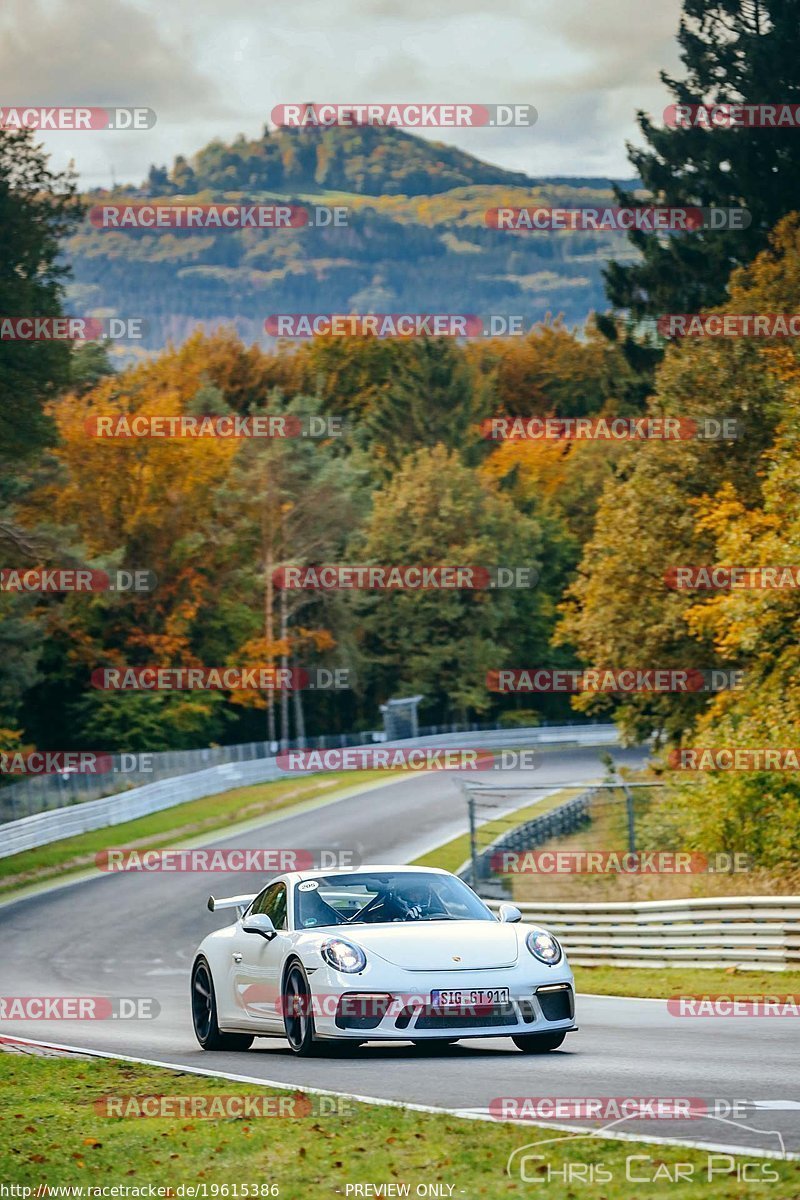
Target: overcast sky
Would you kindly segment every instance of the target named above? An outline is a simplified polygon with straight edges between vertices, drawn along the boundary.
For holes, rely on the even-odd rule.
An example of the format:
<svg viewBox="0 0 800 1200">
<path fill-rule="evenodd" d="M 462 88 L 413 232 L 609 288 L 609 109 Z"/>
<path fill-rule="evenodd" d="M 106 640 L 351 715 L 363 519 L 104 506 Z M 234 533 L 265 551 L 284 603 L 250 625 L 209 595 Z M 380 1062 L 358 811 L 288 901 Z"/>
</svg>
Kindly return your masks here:
<svg viewBox="0 0 800 1200">
<path fill-rule="evenodd" d="M 681 0 L 508 0 L 493 13 L 485 0 L 289 0 L 279 4 L 272 0 L 3 0 L 0 10 L 1 105 L 143 105 L 158 112 L 156 128 L 146 132 L 59 132 L 42 138 L 59 168 L 72 158 L 85 186 L 108 186 L 113 172 L 119 182 L 142 182 L 151 163 L 170 164 L 178 152 L 189 156 L 213 138 L 256 137 L 275 104 L 298 101 L 531 103 L 540 118 L 533 130 L 436 130 L 427 135 L 456 145 L 490 162 L 536 175 L 581 174 L 630 177 L 624 143 L 636 137 L 635 114 L 638 107 L 659 115 L 667 102 L 658 69 L 679 72 L 676 37 Z"/>
</svg>

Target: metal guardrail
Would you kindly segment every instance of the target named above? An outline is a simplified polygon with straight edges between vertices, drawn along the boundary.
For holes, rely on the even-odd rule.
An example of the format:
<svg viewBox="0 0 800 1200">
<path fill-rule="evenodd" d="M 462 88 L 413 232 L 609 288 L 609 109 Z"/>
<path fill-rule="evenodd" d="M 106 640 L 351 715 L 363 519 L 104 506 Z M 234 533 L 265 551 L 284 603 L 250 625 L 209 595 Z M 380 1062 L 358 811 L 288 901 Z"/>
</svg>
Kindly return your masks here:
<svg viewBox="0 0 800 1200">
<path fill-rule="evenodd" d="M 227 746 L 220 746 L 184 751 L 172 751 L 149 754 L 132 753 L 103 756 L 108 762 L 109 770 L 90 774 L 77 772 L 28 777 L 0 788 L 0 822 L 15 820 L 41 812 L 82 803 L 128 790 L 134 787 L 228 763 L 243 762 L 265 757 L 269 750 L 267 742 L 254 742 Z"/>
<path fill-rule="evenodd" d="M 270 756 L 248 761 L 223 763 L 206 769 L 146 784 L 118 794 L 32 815 L 0 825 L 0 858 L 97 829 L 120 824 L 190 801 L 222 793 L 232 789 L 287 778 L 290 774 L 278 767 L 276 757 Z M 608 744 L 618 741 L 618 732 L 613 725 L 596 724 L 477 732 L 433 735 L 383 745 L 391 746 L 459 745 L 468 740 L 469 747 L 491 749 L 522 745 L 576 744 L 581 745 Z M 354 772 L 354 784 L 359 776 Z M 361 741 L 361 745 L 375 745 Z"/>
<path fill-rule="evenodd" d="M 590 788 L 579 795 L 541 815 L 521 823 L 499 835 L 475 855 L 471 862 L 459 872 L 460 876 L 473 886 L 479 888 L 492 878 L 491 860 L 495 855 L 504 851 L 524 851 L 532 849 L 554 837 L 565 836 L 589 823 L 590 819 L 589 810 L 596 793 L 595 788 Z"/>
<path fill-rule="evenodd" d="M 636 902 L 518 904 L 525 920 L 542 923 L 559 938 L 574 965 L 585 966 L 730 968 L 745 970 L 776 971 L 800 968 L 800 896 L 774 896 L 766 897 L 735 897 Z M 495 909 L 498 902 L 489 899 L 488 904 Z"/>
<path fill-rule="evenodd" d="M 543 924 L 560 939 L 572 963 L 581 966 L 735 968 L 746 970 L 778 971 L 800 967 L 800 896 L 742 897 L 630 902 L 552 902 L 518 903 L 524 919 Z M 473 863 L 466 863 L 458 874 L 477 888 L 491 908 L 496 909 L 501 900 L 489 894 L 504 883 L 492 878 L 491 857 L 502 851 L 529 851 L 551 838 L 569 834 L 586 822 L 596 789 L 592 788 L 542 815 L 503 832 L 475 856 L 477 883 L 472 883 Z"/>
<path fill-rule="evenodd" d="M 117 754 L 103 757 L 109 759 L 110 770 L 97 774 L 68 773 L 34 776 L 0 786 L 0 823 L 16 820 L 42 812 L 109 796 L 141 786 L 226 764 L 248 762 L 273 756 L 281 749 L 327 750 L 381 743 L 385 741 L 384 731 L 375 731 L 309 736 L 303 742 L 292 740 L 283 745 L 266 741 L 146 754 Z M 521 731 L 502 729 L 497 724 L 430 725 L 419 730 L 420 739 L 452 735 L 456 740 L 480 732 L 509 733 L 509 745 Z M 582 723 L 574 728 L 586 728 L 588 724 Z"/>
<path fill-rule="evenodd" d="M 122 824 L 164 809 L 240 787 L 272 781 L 285 775 L 275 764 L 274 757 L 249 762 L 224 764 L 186 775 L 163 780 L 111 796 L 37 814 L 0 825 L 0 858 L 101 828 Z"/>
</svg>

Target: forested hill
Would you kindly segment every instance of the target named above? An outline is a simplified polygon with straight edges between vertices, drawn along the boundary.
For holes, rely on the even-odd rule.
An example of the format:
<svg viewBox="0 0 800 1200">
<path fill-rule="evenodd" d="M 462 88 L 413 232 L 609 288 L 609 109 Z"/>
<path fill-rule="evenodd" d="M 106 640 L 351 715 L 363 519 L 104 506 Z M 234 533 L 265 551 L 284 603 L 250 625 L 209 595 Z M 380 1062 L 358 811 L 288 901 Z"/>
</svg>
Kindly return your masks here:
<svg viewBox="0 0 800 1200">
<path fill-rule="evenodd" d="M 444 143 L 428 141 L 392 127 L 356 127 L 264 129 L 262 137 L 249 141 L 242 135 L 230 145 L 214 140 L 188 161 L 179 155 L 170 169 L 152 167 L 147 185 L 152 194 L 193 193 L 203 190 L 254 190 L 312 192 L 319 189 L 357 193 L 363 195 L 432 195 L 463 186 L 482 184 L 532 185 L 533 181 L 523 173 L 502 170 Z"/>
<path fill-rule="evenodd" d="M 267 129 L 259 140 L 212 141 L 189 160 L 178 155 L 171 169 L 154 165 L 143 187 L 93 193 L 91 201 L 159 199 L 202 202 L 294 200 L 347 206 L 347 228 L 183 232 L 138 230 L 121 232 L 95 229 L 87 222 L 68 245 L 75 276 L 69 291 L 69 308 L 77 313 L 144 317 L 150 328 L 145 342 L 135 349 L 156 350 L 170 342 L 181 343 L 199 326 L 209 331 L 222 325 L 233 326 L 245 341 L 265 343 L 264 318 L 283 312 L 440 312 L 520 315 L 527 325 L 559 313 L 571 324 L 582 324 L 591 312 L 605 307 L 602 269 L 608 258 L 626 256 L 625 238 L 615 234 L 536 233 L 520 237 L 486 227 L 486 210 L 501 205 L 547 204 L 572 205 L 613 202 L 610 181 L 600 179 L 538 180 L 486 164 L 457 149 L 389 128 Z M 537 131 L 530 131 L 533 159 Z"/>
</svg>

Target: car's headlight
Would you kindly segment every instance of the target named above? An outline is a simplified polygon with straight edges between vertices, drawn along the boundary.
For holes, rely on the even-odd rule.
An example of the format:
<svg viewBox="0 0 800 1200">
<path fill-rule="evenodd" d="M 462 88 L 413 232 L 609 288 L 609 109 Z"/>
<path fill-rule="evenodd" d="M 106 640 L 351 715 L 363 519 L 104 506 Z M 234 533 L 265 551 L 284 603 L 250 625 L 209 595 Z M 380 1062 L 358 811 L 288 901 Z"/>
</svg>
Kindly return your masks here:
<svg viewBox="0 0 800 1200">
<path fill-rule="evenodd" d="M 533 930 L 527 934 L 526 941 L 527 949 L 540 961 L 548 965 L 558 964 L 562 957 L 562 950 L 556 939 L 550 934 L 543 930 Z"/>
<path fill-rule="evenodd" d="M 327 940 L 321 947 L 321 955 L 328 964 L 337 970 L 346 973 L 358 973 L 366 967 L 366 956 L 361 948 L 345 940 L 332 938 Z"/>
</svg>

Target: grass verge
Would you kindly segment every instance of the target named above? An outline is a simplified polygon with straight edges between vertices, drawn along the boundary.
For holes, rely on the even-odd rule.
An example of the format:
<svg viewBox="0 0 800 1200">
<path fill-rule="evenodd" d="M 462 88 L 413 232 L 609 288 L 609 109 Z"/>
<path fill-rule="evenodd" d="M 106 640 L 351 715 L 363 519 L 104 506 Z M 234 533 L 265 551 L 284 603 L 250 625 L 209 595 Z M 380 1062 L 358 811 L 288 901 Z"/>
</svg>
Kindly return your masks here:
<svg viewBox="0 0 800 1200">
<path fill-rule="evenodd" d="M 686 899 L 700 896 L 765 895 L 792 894 L 795 890 L 791 882 L 773 877 L 766 870 L 713 871 L 713 861 L 708 871 L 649 873 L 628 873 L 611 870 L 593 873 L 521 873 L 508 876 L 515 902 L 617 902 Z M 536 852 L 611 852 L 623 856 L 628 851 L 628 827 L 624 792 L 619 790 L 601 792 L 590 804 L 591 822 L 573 833 L 549 840 L 536 847 Z M 662 789 L 634 792 L 636 841 L 640 851 L 684 850 L 683 846 L 673 846 L 664 836 L 675 836 L 669 826 L 670 798 Z"/>
<path fill-rule="evenodd" d="M 326 799 L 357 786 L 372 782 L 390 782 L 389 772 L 377 770 L 358 773 L 357 785 L 352 772 L 338 772 L 277 781 L 236 789 L 165 809 L 129 822 L 78 835 L 0 859 L 0 897 L 31 885 L 83 871 L 93 866 L 97 853 L 112 846 L 143 849 L 180 845 L 185 841 L 263 816 L 267 816 L 296 804 L 317 799 Z"/>
<path fill-rule="evenodd" d="M 509 828 L 509 817 L 513 815 L 515 822 L 520 823 L 541 815 L 571 799 L 585 789 L 576 788 L 562 790 L 533 804 L 529 804 L 495 821 L 488 822 L 480 826 L 480 846 L 484 847 Z M 413 865 L 439 867 L 454 872 L 465 863 L 470 856 L 470 840 L 469 833 L 465 833 L 415 860 Z"/>
<path fill-rule="evenodd" d="M 788 970 L 777 972 L 741 971 L 679 967 L 658 969 L 613 967 L 589 967 L 573 966 L 578 991 L 596 994 L 651 998 L 666 998 L 679 995 L 707 995 L 740 996 L 800 994 L 800 970 Z"/>
<path fill-rule="evenodd" d="M 509 1154 L 539 1140 L 563 1135 L 542 1126 L 524 1127 L 481 1122 L 346 1101 L 310 1097 L 109 1060 L 80 1060 L 0 1054 L 0 1088 L 14 1095 L 0 1116 L 0 1180 L 34 1189 L 39 1185 L 162 1187 L 175 1197 L 181 1184 L 205 1184 L 207 1196 L 280 1196 L 285 1200 L 341 1198 L 347 1195 L 347 1184 L 408 1185 L 409 1191 L 383 1193 L 415 1195 L 418 1185 L 440 1185 L 439 1196 L 495 1198 L 530 1196 L 533 1183 L 505 1174 Z M 588 1168 L 601 1163 L 607 1175 L 600 1194 L 606 1200 L 628 1200 L 632 1194 L 665 1194 L 673 1200 L 739 1200 L 754 1196 L 753 1183 L 737 1180 L 737 1159 L 717 1153 L 710 1157 L 718 1173 L 708 1183 L 709 1153 L 685 1148 L 584 1138 L 531 1148 L 543 1158 L 527 1167 L 545 1184 L 547 1170 L 563 1170 L 566 1162 Z M 289 1117 L 132 1117 L 104 1115 L 105 1098 L 136 1097 L 221 1097 L 254 1096 L 279 1098 L 305 1115 Z M 763 1192 L 787 1200 L 800 1190 L 800 1163 L 753 1160 L 753 1171 L 775 1173 Z M 651 1187 L 631 1189 L 625 1162 L 634 1155 L 636 1176 L 651 1178 Z M 560 1186 L 556 1175 L 552 1196 L 577 1195 L 576 1189 Z M 669 1182 L 677 1164 L 683 1164 L 684 1181 Z"/>
</svg>

